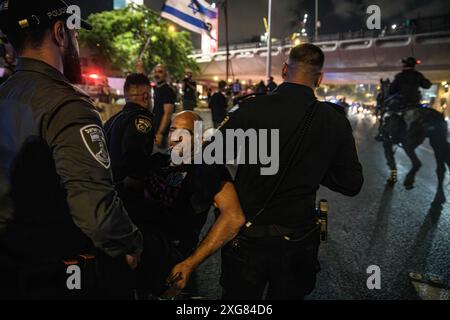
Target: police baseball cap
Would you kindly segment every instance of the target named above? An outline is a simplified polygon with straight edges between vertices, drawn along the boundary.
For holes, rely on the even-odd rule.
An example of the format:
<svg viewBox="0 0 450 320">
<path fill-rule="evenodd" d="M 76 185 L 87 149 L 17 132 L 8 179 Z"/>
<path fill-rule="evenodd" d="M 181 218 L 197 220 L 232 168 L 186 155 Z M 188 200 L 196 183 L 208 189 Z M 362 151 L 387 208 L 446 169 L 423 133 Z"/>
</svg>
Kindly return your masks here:
<svg viewBox="0 0 450 320">
<path fill-rule="evenodd" d="M 88 30 L 92 30 L 92 26 L 75 13 L 68 12 L 69 4 L 63 0 L 41 0 L 37 1 L 21 0 L 0 0 L 0 27 L 6 35 L 10 32 L 16 32 L 25 31 L 30 28 L 48 27 L 55 20 L 63 19 L 66 20 L 70 18 L 80 19 L 80 27 Z"/>
<path fill-rule="evenodd" d="M 416 58 L 412 57 L 407 57 L 409 58 L 404 58 L 402 59 L 402 63 L 406 66 L 410 67 L 414 67 L 418 64 L 419 64 L 418 60 Z"/>
</svg>

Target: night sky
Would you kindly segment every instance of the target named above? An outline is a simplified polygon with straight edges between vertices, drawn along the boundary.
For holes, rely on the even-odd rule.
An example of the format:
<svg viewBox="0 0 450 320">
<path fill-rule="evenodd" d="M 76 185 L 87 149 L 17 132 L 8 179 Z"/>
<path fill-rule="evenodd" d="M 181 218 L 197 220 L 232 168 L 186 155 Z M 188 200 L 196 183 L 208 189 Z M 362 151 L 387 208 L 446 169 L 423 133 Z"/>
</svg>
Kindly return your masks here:
<svg viewBox="0 0 450 320">
<path fill-rule="evenodd" d="M 366 10 L 369 5 L 375 4 L 380 6 L 382 15 L 382 25 L 389 25 L 399 23 L 406 18 L 424 17 L 450 14 L 450 0 L 319 0 L 320 10 L 320 19 L 322 23 L 321 34 L 327 34 L 359 30 L 365 28 Z M 255 41 L 264 31 L 263 17 L 267 15 L 267 0 L 229 0 L 230 32 L 230 40 L 231 44 Z M 306 29 L 311 36 L 314 32 L 314 0 L 273 0 L 273 37 L 278 38 L 286 38 L 294 32 L 299 32 L 299 20 L 307 13 L 311 16 Z M 112 8 L 112 0 L 74 0 L 73 2 L 81 5 L 88 13 Z M 157 11 L 161 11 L 164 0 L 145 0 L 148 6 Z M 225 44 L 223 21 L 223 11 L 221 15 L 220 46 Z M 193 35 L 194 46 L 198 47 L 200 42 L 200 36 Z"/>
</svg>

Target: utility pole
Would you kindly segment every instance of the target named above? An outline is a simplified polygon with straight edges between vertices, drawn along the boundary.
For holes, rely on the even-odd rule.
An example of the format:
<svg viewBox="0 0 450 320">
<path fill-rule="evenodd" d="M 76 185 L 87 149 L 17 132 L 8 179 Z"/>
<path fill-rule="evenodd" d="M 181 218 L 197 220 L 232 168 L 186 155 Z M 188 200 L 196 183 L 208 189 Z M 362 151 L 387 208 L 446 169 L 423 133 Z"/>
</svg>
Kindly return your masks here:
<svg viewBox="0 0 450 320">
<path fill-rule="evenodd" d="M 272 22 L 272 0 L 268 0 L 268 6 L 269 4 L 268 13 L 268 34 L 267 39 L 268 43 L 267 48 L 267 62 L 266 79 L 269 79 L 272 75 L 272 36 L 271 32 Z"/>
<path fill-rule="evenodd" d="M 226 45 L 226 79 L 227 83 L 229 78 L 230 80 L 230 53 L 229 34 L 229 25 L 228 6 L 228 0 L 224 0 L 223 6 L 224 6 L 225 29 Z"/>
<path fill-rule="evenodd" d="M 318 41 L 319 33 L 320 22 L 319 17 L 319 0 L 315 0 L 315 41 Z"/>
</svg>

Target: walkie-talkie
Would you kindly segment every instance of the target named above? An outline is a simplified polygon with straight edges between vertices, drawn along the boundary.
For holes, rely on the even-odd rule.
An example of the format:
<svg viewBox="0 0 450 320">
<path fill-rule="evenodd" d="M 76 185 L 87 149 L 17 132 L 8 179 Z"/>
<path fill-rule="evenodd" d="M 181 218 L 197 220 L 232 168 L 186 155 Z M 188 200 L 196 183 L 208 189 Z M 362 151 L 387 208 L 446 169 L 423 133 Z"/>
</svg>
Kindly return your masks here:
<svg viewBox="0 0 450 320">
<path fill-rule="evenodd" d="M 320 226 L 320 238 L 322 242 L 327 242 L 328 240 L 328 221 L 329 205 L 327 200 L 320 200 L 319 204 L 318 213 L 318 223 Z"/>
</svg>

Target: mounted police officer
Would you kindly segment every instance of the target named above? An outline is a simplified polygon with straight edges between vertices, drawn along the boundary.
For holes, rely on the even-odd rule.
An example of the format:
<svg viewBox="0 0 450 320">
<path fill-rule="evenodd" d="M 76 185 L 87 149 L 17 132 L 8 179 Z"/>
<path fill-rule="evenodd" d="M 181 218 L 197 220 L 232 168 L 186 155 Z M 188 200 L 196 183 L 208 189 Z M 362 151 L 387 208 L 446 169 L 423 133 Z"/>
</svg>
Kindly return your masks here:
<svg viewBox="0 0 450 320">
<path fill-rule="evenodd" d="M 415 69 L 419 62 L 415 57 L 409 57 L 402 60 L 403 70 L 395 78 L 388 90 L 383 87 L 386 92 L 382 95 L 386 98 L 380 103 L 383 106 L 381 123 L 378 136 L 376 137 L 376 141 L 380 141 L 397 143 L 400 139 L 417 119 L 418 115 L 417 108 L 420 107 L 422 96 L 419 88 L 429 89 L 432 84 L 424 75 Z M 386 128 L 384 116 L 391 117 L 390 122 L 390 128 Z"/>
<path fill-rule="evenodd" d="M 321 85 L 323 77 L 324 54 L 321 49 L 311 44 L 305 44 L 293 48 L 283 70 L 284 83 L 272 94 L 247 99 L 233 109 L 228 121 L 220 130 L 224 132 L 230 129 L 256 130 L 260 129 L 279 130 L 280 141 L 280 169 L 275 176 L 261 176 L 262 164 L 253 165 L 249 164 L 239 166 L 235 182 L 239 197 L 248 222 L 237 238 L 223 250 L 222 285 L 225 291 L 224 296 L 226 300 L 242 299 L 247 300 L 262 299 L 268 284 L 268 299 L 302 299 L 313 291 L 319 269 L 318 256 L 319 236 L 317 232 L 317 220 L 314 213 L 317 191 L 321 185 L 348 196 L 355 196 L 360 192 L 363 182 L 362 167 L 359 161 L 351 127 L 342 109 L 335 105 L 317 102 L 314 90 Z"/>
<path fill-rule="evenodd" d="M 403 71 L 396 75 L 396 76 L 390 87 L 389 91 L 390 95 L 399 95 L 399 107 L 397 111 L 402 111 L 409 108 L 419 107 L 422 97 L 419 88 L 429 89 L 432 84 L 424 75 L 415 69 L 418 62 L 416 58 L 412 57 L 409 57 L 402 60 L 403 66 Z"/>
<path fill-rule="evenodd" d="M 0 5 L 0 26 L 20 56 L 16 71 L 0 88 L 0 215 L 0 255 L 7 253 L 21 266 L 36 265 L 38 271 L 41 264 L 62 263 L 63 259 L 77 257 L 81 254 L 91 252 L 94 245 L 97 249 L 97 268 L 103 297 L 118 298 L 132 298 L 132 292 L 128 286 L 127 277 L 138 263 L 142 246 L 142 235 L 131 221 L 116 192 L 112 180 L 111 163 L 101 121 L 89 97 L 71 84 L 81 78 L 77 37 L 77 30 L 71 29 L 67 23 L 67 6 L 64 1 L 50 0 L 35 2 L 19 0 L 1 0 Z M 45 283 L 45 287 L 51 287 L 56 283 L 54 291 L 48 293 L 49 298 L 62 298 L 66 290 L 58 290 L 60 281 L 52 270 L 42 274 L 37 274 L 34 280 L 53 279 L 55 283 Z M 81 20 L 81 26 L 89 30 L 93 27 Z M 32 287 L 28 292 L 37 289 L 42 294 L 41 287 Z M 41 295 L 37 298 L 47 298 Z"/>
</svg>

